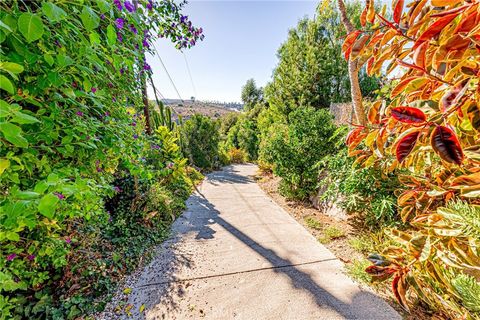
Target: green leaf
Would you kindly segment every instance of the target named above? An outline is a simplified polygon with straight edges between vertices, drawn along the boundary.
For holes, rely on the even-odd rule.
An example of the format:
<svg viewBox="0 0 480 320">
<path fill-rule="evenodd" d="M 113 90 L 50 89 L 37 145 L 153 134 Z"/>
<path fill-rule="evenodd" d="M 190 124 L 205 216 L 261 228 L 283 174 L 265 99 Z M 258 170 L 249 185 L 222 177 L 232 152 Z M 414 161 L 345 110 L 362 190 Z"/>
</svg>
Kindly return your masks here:
<svg viewBox="0 0 480 320">
<path fill-rule="evenodd" d="M 91 32 L 93 33 L 90 33 L 89 38 L 90 38 L 90 42 L 92 45 L 99 44 L 101 43 L 99 34 L 95 32 Z"/>
<path fill-rule="evenodd" d="M 117 40 L 117 37 L 115 29 L 112 25 L 109 25 L 107 28 L 107 43 L 110 45 L 115 45 Z"/>
<path fill-rule="evenodd" d="M 73 64 L 74 62 L 74 60 L 68 56 L 67 55 L 59 54 L 57 57 L 57 61 L 59 66 L 61 67 L 65 67 Z"/>
<path fill-rule="evenodd" d="M 12 32 L 12 29 L 7 24 L 2 21 L 0 21 L 0 28 L 5 30 L 6 31 L 10 32 L 8 33 Z"/>
<path fill-rule="evenodd" d="M 90 7 L 84 6 L 81 14 L 80 17 L 84 26 L 87 30 L 88 31 L 90 31 L 98 27 L 100 20 L 99 16 L 93 11 Z"/>
<path fill-rule="evenodd" d="M 3 174 L 3 173 L 6 169 L 10 167 L 10 161 L 7 159 L 0 159 L 0 175 Z"/>
<path fill-rule="evenodd" d="M 0 75 L 0 89 L 2 89 L 6 91 L 12 95 L 16 92 L 12 83 L 6 76 L 2 75 Z"/>
<path fill-rule="evenodd" d="M 0 123 L 0 130 L 4 135 L 5 139 L 16 146 L 25 148 L 28 147 L 28 141 L 21 135 L 22 131 L 21 128 L 13 124 L 2 122 L 4 123 Z"/>
<path fill-rule="evenodd" d="M 2 118 L 6 117 L 10 114 L 11 110 L 11 106 L 5 101 L 0 99 L 0 118 Z"/>
<path fill-rule="evenodd" d="M 44 59 L 51 67 L 54 63 L 54 58 L 49 54 L 44 54 Z"/>
<path fill-rule="evenodd" d="M 104 0 L 97 0 L 97 4 L 99 8 L 101 13 L 104 13 L 110 10 L 111 8 L 111 7 L 110 3 Z"/>
<path fill-rule="evenodd" d="M 6 237 L 8 240 L 15 241 L 19 241 L 20 239 L 19 235 L 17 234 L 19 233 L 13 232 L 7 232 Z"/>
<path fill-rule="evenodd" d="M 65 11 L 51 2 L 44 2 L 42 5 L 42 10 L 43 12 L 51 22 L 56 22 L 60 21 L 66 17 L 67 15 Z"/>
<path fill-rule="evenodd" d="M 11 121 L 16 123 L 23 124 L 29 124 L 39 122 L 41 122 L 36 118 L 27 114 L 23 113 L 17 111 L 17 112 L 14 113 L 14 116 Z"/>
<path fill-rule="evenodd" d="M 18 26 L 19 30 L 28 42 L 32 42 L 37 40 L 41 38 L 44 32 L 44 25 L 41 18 L 39 16 L 29 13 L 23 13 L 18 20 Z"/>
<path fill-rule="evenodd" d="M 24 68 L 22 65 L 16 63 L 10 62 L 0 62 L 0 69 L 16 74 L 23 72 Z"/>
<path fill-rule="evenodd" d="M 40 197 L 40 193 L 35 192 L 31 191 L 19 191 L 15 193 L 15 197 L 22 200 L 29 200 L 34 199 Z"/>
<path fill-rule="evenodd" d="M 52 219 L 54 215 L 59 199 L 58 197 L 50 193 L 50 194 L 45 195 L 40 201 L 38 205 L 38 209 L 41 214 L 50 219 Z"/>
</svg>

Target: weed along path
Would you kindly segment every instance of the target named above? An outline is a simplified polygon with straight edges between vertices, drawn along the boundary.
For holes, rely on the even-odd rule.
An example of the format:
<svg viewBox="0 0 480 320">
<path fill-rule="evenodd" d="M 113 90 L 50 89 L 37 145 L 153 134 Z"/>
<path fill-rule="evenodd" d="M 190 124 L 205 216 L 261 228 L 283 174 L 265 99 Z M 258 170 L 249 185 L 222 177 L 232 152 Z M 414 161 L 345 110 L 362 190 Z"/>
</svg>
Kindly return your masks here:
<svg viewBox="0 0 480 320">
<path fill-rule="evenodd" d="M 132 318 L 137 319 L 362 319 L 386 319 L 393 320 L 401 318 L 388 304 L 374 294 L 362 290 L 342 272 L 343 264 L 288 214 L 268 197 L 252 179 L 257 169 L 255 165 L 234 165 L 208 175 L 206 179 L 199 187 L 199 192 L 192 194 L 187 203 L 188 209 L 173 224 L 171 238 L 158 248 L 158 253 L 152 262 L 139 273 L 127 280 L 128 289 L 116 297 L 102 317 L 106 319 Z"/>
</svg>

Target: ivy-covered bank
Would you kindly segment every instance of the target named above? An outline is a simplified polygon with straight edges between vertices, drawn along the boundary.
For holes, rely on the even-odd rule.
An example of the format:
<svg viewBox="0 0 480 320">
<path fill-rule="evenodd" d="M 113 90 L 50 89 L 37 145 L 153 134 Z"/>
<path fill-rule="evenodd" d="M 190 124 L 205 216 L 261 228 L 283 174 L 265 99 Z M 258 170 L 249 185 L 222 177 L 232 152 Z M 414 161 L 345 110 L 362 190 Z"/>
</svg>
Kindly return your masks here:
<svg viewBox="0 0 480 320">
<path fill-rule="evenodd" d="M 117 280 L 136 266 L 145 258 L 145 250 L 163 238 L 169 224 L 182 207 L 192 188 L 192 180 L 200 178 L 188 168 L 177 144 L 177 134 L 165 120 L 162 126 L 146 123 L 143 111 L 142 86 L 151 70 L 144 57 L 144 52 L 151 52 L 153 42 L 160 37 L 169 38 L 178 49 L 190 47 L 203 38 L 202 29 L 193 27 L 189 19 L 181 13 L 184 3 L 177 4 L 170 0 L 156 1 L 85 0 L 81 1 L 6 1 L 0 3 L 0 238 L 0 319 L 71 319 L 101 309 L 106 301 L 104 294 L 111 292 Z M 152 127 L 153 134 L 146 134 L 146 127 Z"/>
</svg>

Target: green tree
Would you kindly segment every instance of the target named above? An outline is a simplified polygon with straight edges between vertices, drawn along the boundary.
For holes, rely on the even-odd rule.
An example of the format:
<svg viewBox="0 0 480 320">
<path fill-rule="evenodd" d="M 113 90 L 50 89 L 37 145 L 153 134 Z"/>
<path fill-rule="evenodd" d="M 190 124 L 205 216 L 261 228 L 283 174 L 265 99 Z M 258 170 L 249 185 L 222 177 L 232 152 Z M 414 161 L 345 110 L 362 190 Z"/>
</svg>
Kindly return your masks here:
<svg viewBox="0 0 480 320">
<path fill-rule="evenodd" d="M 241 99 L 244 104 L 245 111 L 250 109 L 263 99 L 263 89 L 256 86 L 255 80 L 253 78 L 248 80 L 247 80 L 246 84 L 242 87 L 241 98 Z"/>
<path fill-rule="evenodd" d="M 265 97 L 272 107 L 282 114 L 287 115 L 298 106 L 310 106 L 316 108 L 328 108 L 331 102 L 345 102 L 350 101 L 350 84 L 348 74 L 348 66 L 341 54 L 341 46 L 346 33 L 341 23 L 340 15 L 332 3 L 326 1 L 326 4 L 318 8 L 315 19 L 305 18 L 299 21 L 297 27 L 289 31 L 288 39 L 282 44 L 277 53 L 279 61 L 273 73 L 273 80 L 265 87 Z M 377 81 L 368 78 L 364 72 L 360 72 L 360 84 L 367 96 L 378 86 Z M 348 12 L 355 24 L 359 24 L 359 18 L 361 11 L 361 3 L 355 2 L 347 6 Z"/>
<path fill-rule="evenodd" d="M 219 131 L 219 126 L 218 122 L 213 120 L 208 117 L 199 114 L 195 114 L 190 119 L 185 122 L 181 128 L 182 150 L 186 158 L 188 158 L 191 164 L 205 170 L 211 170 L 219 165 L 219 142 L 220 138 Z"/>
<path fill-rule="evenodd" d="M 262 158 L 273 165 L 274 173 L 282 178 L 280 191 L 286 196 L 295 198 L 304 199 L 316 191 L 318 182 L 319 167 L 320 161 L 329 155 L 336 153 L 339 137 L 335 133 L 337 129 L 333 123 L 331 114 L 325 110 L 317 110 L 311 107 L 298 108 L 289 115 L 288 120 L 288 124 L 276 123 L 271 126 L 268 136 L 264 142 L 262 150 Z"/>
</svg>

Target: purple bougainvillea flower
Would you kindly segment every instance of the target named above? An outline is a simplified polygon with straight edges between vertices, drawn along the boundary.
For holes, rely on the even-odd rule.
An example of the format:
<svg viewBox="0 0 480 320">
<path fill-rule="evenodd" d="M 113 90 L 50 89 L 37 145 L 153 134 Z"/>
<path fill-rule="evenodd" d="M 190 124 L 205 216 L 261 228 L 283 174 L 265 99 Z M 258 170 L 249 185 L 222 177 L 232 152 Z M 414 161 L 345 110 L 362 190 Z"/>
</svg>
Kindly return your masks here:
<svg viewBox="0 0 480 320">
<path fill-rule="evenodd" d="M 110 114 L 107 110 L 107 112 L 105 112 L 105 116 L 107 117 L 111 115 Z"/>
<path fill-rule="evenodd" d="M 105 19 L 105 15 L 103 14 L 101 14 L 100 17 L 103 21 Z"/>
<path fill-rule="evenodd" d="M 123 18 L 119 18 L 115 19 L 115 24 L 118 29 L 122 29 L 124 25 L 125 22 Z"/>
<path fill-rule="evenodd" d="M 167 164 L 167 168 L 169 169 L 172 169 L 174 167 L 174 163 L 170 162 Z"/>
<path fill-rule="evenodd" d="M 131 2 L 127 1 L 125 1 L 124 4 L 125 8 L 131 13 L 131 12 L 135 11 L 135 8 Z"/>
<path fill-rule="evenodd" d="M 126 69 L 122 68 L 119 70 L 121 72 L 119 73 L 123 75 L 125 71 L 125 70 Z"/>
<path fill-rule="evenodd" d="M 97 90 L 97 88 L 93 87 L 91 89 L 92 94 L 93 92 L 94 94 Z"/>
<path fill-rule="evenodd" d="M 55 192 L 54 195 L 55 195 L 59 198 L 57 199 L 63 200 L 65 199 L 65 195 L 61 194 L 63 193 Z"/>
<path fill-rule="evenodd" d="M 144 38 L 142 42 L 142 45 L 147 48 L 149 48 L 149 42 L 148 44 L 147 38 Z"/>
<path fill-rule="evenodd" d="M 133 137 L 134 139 L 138 139 L 138 135 L 136 134 L 134 134 Z"/>
<path fill-rule="evenodd" d="M 145 63 L 143 67 L 143 70 L 151 70 L 151 68 L 149 64 L 147 63 Z"/>
<path fill-rule="evenodd" d="M 103 171 L 102 168 L 98 167 L 96 167 L 96 171 L 98 172 L 102 172 Z"/>
<path fill-rule="evenodd" d="M 77 110 L 76 115 L 82 117 L 84 115 L 83 112 L 79 111 L 78 112 Z"/>
<path fill-rule="evenodd" d="M 135 127 L 137 125 L 135 121 L 134 122 L 133 121 L 131 125 Z"/>
<path fill-rule="evenodd" d="M 148 0 L 148 2 L 146 6 L 146 7 L 150 12 L 153 8 L 153 4 L 152 0 Z"/>
<path fill-rule="evenodd" d="M 31 261 L 33 261 L 34 260 L 36 256 L 34 255 L 31 255 L 27 256 L 27 259 Z"/>
<path fill-rule="evenodd" d="M 117 39 L 119 42 L 123 42 L 123 38 L 121 33 L 119 32 L 117 32 Z"/>
<path fill-rule="evenodd" d="M 183 23 L 185 23 L 187 21 L 188 17 L 187 16 L 183 16 L 183 14 L 180 18 L 180 22 Z"/>
<path fill-rule="evenodd" d="M 138 34 L 138 31 L 133 24 L 130 24 L 129 27 L 130 31 L 134 33 L 134 34 Z"/>
<path fill-rule="evenodd" d="M 116 97 L 112 97 L 112 102 L 116 102 L 117 101 Z"/>
<path fill-rule="evenodd" d="M 117 186 L 114 187 L 115 192 L 121 192 L 121 189 Z"/>
<path fill-rule="evenodd" d="M 65 240 L 66 243 L 69 244 L 71 243 L 71 238 L 69 237 L 68 236 Z"/>
<path fill-rule="evenodd" d="M 123 8 L 120 0 L 114 0 L 113 2 L 116 6 L 119 11 L 123 10 L 121 9 Z"/>
<path fill-rule="evenodd" d="M 17 256 L 17 254 L 13 253 L 7 256 L 7 261 L 13 261 Z"/>
</svg>

